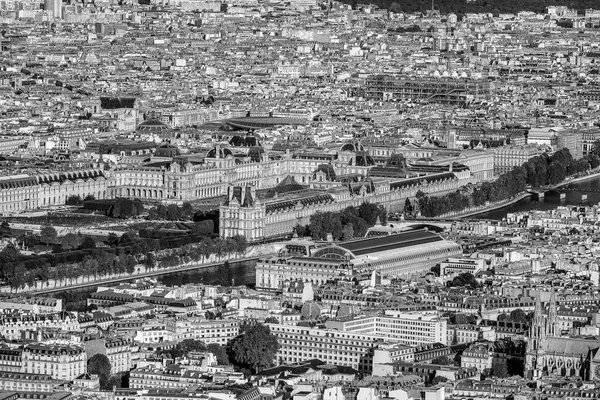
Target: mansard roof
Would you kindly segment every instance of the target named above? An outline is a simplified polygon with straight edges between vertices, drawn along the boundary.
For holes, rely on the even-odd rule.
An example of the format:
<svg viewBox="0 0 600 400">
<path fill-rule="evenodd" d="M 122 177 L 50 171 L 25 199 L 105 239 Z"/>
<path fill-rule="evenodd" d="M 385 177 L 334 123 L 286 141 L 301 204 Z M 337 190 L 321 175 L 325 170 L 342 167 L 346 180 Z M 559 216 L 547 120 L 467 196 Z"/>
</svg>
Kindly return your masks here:
<svg viewBox="0 0 600 400">
<path fill-rule="evenodd" d="M 16 178 L 11 178 L 3 180 L 0 180 L 0 189 L 9 189 L 25 187 L 32 186 L 36 186 L 37 182 L 35 177 L 18 177 Z"/>
<path fill-rule="evenodd" d="M 76 171 L 64 172 L 52 173 L 38 176 L 36 181 L 40 184 L 45 183 L 50 184 L 55 182 L 62 183 L 68 180 L 73 181 L 80 179 L 86 180 L 87 179 L 94 179 L 105 176 L 101 170 L 83 170 L 81 171 Z"/>
<path fill-rule="evenodd" d="M 391 190 L 406 188 L 415 185 L 420 185 L 424 183 L 438 182 L 444 180 L 450 180 L 457 179 L 453 172 L 445 173 L 408 179 L 390 183 Z"/>
<path fill-rule="evenodd" d="M 283 199 L 280 201 L 274 201 L 266 205 L 266 210 L 267 214 L 268 214 L 289 209 L 293 209 L 299 204 L 303 207 L 309 207 L 314 205 L 323 203 L 327 204 L 334 201 L 333 197 L 329 194 L 319 193 L 300 198 L 287 199 Z"/>
</svg>

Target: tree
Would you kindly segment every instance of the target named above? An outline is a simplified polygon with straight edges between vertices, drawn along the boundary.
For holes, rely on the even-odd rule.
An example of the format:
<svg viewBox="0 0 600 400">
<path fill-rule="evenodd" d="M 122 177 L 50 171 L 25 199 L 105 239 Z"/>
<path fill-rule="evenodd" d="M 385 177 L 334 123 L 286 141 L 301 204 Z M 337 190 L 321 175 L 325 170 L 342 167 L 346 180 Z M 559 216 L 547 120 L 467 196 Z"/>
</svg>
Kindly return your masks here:
<svg viewBox="0 0 600 400">
<path fill-rule="evenodd" d="M 244 330 L 245 332 L 232 340 L 230 349 L 233 360 L 237 366 L 249 369 L 255 373 L 265 368 L 272 366 L 277 352 L 279 348 L 279 344 L 276 336 L 271 333 L 269 328 L 262 324 L 258 323 Z"/>
<path fill-rule="evenodd" d="M 275 324 L 279 324 L 279 320 L 275 317 L 274 316 L 270 316 L 266 318 L 264 322 L 267 323 Z"/>
<path fill-rule="evenodd" d="M 96 199 L 94 195 L 92 194 L 88 194 L 88 195 L 84 197 L 83 201 L 85 202 L 86 201 L 92 201 Z"/>
<path fill-rule="evenodd" d="M 125 373 L 111 375 L 107 382 L 106 387 L 101 389 L 108 390 L 113 390 L 113 388 L 127 388 L 129 387 L 128 382 L 128 378 L 129 372 Z M 127 383 L 123 382 L 127 380 Z"/>
<path fill-rule="evenodd" d="M 202 220 L 204 221 L 199 221 L 195 222 L 192 226 L 192 232 L 197 234 L 204 235 L 209 235 L 214 232 L 214 222 L 211 220 Z"/>
<path fill-rule="evenodd" d="M 182 218 L 182 214 L 181 210 L 178 206 L 174 204 L 171 204 L 167 206 L 167 217 L 166 219 L 173 221 L 181 220 Z"/>
<path fill-rule="evenodd" d="M 95 374 L 99 376 L 100 384 L 101 388 L 105 388 L 108 382 L 109 378 L 111 374 L 111 365 L 109 360 L 106 355 L 102 354 L 96 354 L 88 359 L 87 366 L 87 372 L 90 374 Z"/>
<path fill-rule="evenodd" d="M 510 314 L 510 319 L 513 321 L 517 322 L 526 323 L 528 322 L 527 315 L 522 309 L 514 309 Z"/>
<path fill-rule="evenodd" d="M 1 266 L 7 263 L 15 261 L 19 258 L 20 254 L 19 250 L 11 243 L 9 242 L 1 252 L 0 250 L 0 266 Z"/>
<path fill-rule="evenodd" d="M 595 154 L 592 154 L 587 157 L 590 167 L 593 169 L 598 168 L 596 167 L 600 166 L 600 158 L 599 156 Z"/>
<path fill-rule="evenodd" d="M 83 203 L 83 201 L 79 195 L 72 195 L 68 197 L 66 201 L 66 205 L 70 205 L 72 206 L 79 205 Z"/>
<path fill-rule="evenodd" d="M 443 383 L 448 381 L 448 378 L 447 378 L 443 376 L 435 376 L 431 381 L 431 386 L 434 386 L 440 383 Z"/>
<path fill-rule="evenodd" d="M 412 216 L 414 209 L 412 204 L 409 199 L 410 198 L 406 198 L 404 207 L 403 212 L 405 216 Z"/>
<path fill-rule="evenodd" d="M 109 212 L 109 216 L 116 218 L 130 218 L 135 217 L 140 214 L 143 210 L 143 206 L 140 200 L 136 199 L 132 200 L 124 198 L 117 198 L 114 205 Z"/>
<path fill-rule="evenodd" d="M 117 245 L 119 241 L 119 237 L 113 232 L 112 232 L 108 234 L 106 242 L 109 246 L 113 246 Z"/>
<path fill-rule="evenodd" d="M 53 244 L 56 242 L 57 236 L 57 232 L 55 228 L 49 225 L 46 225 L 41 228 L 40 235 L 40 241 L 45 244 Z"/>
<path fill-rule="evenodd" d="M 156 212 L 155 210 L 156 215 L 156 219 L 166 219 L 167 217 L 167 207 L 161 204 L 156 207 Z"/>
<path fill-rule="evenodd" d="M 590 154 L 595 156 L 600 157 L 600 139 L 596 139 L 598 140 L 595 140 L 592 146 L 592 148 L 590 152 Z"/>
<path fill-rule="evenodd" d="M 79 235 L 69 232 L 71 233 L 68 233 L 64 236 L 59 239 L 62 249 L 67 250 L 77 249 L 81 243 L 81 239 Z"/>
<path fill-rule="evenodd" d="M 402 9 L 400 5 L 397 2 L 393 2 L 389 7 L 388 9 L 390 12 L 397 13 L 402 13 Z"/>
<path fill-rule="evenodd" d="M 186 356 L 189 352 L 196 351 L 206 351 L 206 345 L 201 341 L 193 339 L 185 339 L 175 345 L 172 349 L 164 350 L 160 353 L 169 356 L 174 359 L 179 357 Z"/>
<path fill-rule="evenodd" d="M 95 240 L 91 237 L 89 236 L 85 236 L 82 241 L 80 247 L 80 249 L 92 249 L 96 248 L 96 244 Z"/>
<path fill-rule="evenodd" d="M 378 219 L 381 224 L 385 224 L 387 221 L 387 213 L 384 207 L 380 205 L 365 202 L 360 205 L 359 210 L 359 216 L 365 220 L 369 226 L 375 225 Z"/>
<path fill-rule="evenodd" d="M 189 202 L 185 202 L 182 204 L 181 211 L 181 217 L 186 220 L 192 219 L 191 218 L 192 216 L 194 211 L 192 206 Z"/>
<path fill-rule="evenodd" d="M 431 364 L 438 365 L 452 365 L 454 362 L 449 357 L 445 356 L 441 356 L 436 358 L 431 361 Z"/>
<path fill-rule="evenodd" d="M 453 279 L 450 283 L 450 286 L 463 287 L 468 287 L 475 288 L 479 285 L 478 284 L 474 276 L 470 273 L 466 272 L 467 273 L 462 273 L 455 277 Z"/>
<path fill-rule="evenodd" d="M 342 234 L 342 240 L 346 241 L 350 240 L 354 238 L 354 231 L 353 227 L 351 223 L 346 223 L 348 224 L 343 225 Z"/>
<path fill-rule="evenodd" d="M 10 225 L 7 221 L 3 221 L 0 225 L 0 236 L 1 238 L 5 238 L 12 237 L 12 231 L 10 227 Z"/>
<path fill-rule="evenodd" d="M 491 371 L 491 375 L 498 378 L 505 378 L 509 375 L 508 374 L 507 364 L 505 359 L 499 359 L 498 362 L 493 364 Z"/>
<path fill-rule="evenodd" d="M 144 261 L 144 265 L 149 268 L 153 268 L 155 266 L 156 262 L 156 258 L 154 254 L 152 253 L 148 253 Z"/>
<path fill-rule="evenodd" d="M 217 273 L 219 278 L 217 283 L 221 286 L 228 287 L 232 285 L 233 275 L 233 273 L 229 262 L 227 261 L 226 261 L 218 267 L 218 269 Z"/>
<path fill-rule="evenodd" d="M 205 319 L 210 320 L 215 320 L 216 318 L 216 314 L 213 312 L 209 310 L 208 309 L 205 313 Z"/>
<path fill-rule="evenodd" d="M 212 353 L 217 359 L 217 364 L 220 365 L 229 365 L 229 359 L 225 348 L 222 346 L 216 343 L 211 343 L 207 345 L 206 350 Z"/>
</svg>

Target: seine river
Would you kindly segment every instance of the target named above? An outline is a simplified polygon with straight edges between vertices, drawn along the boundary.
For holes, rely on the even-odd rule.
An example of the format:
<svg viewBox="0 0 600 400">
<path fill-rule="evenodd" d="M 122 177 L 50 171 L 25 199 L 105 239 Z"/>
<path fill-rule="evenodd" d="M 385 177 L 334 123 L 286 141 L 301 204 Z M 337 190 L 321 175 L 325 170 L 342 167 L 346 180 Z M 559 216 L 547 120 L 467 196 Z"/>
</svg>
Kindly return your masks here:
<svg viewBox="0 0 600 400">
<path fill-rule="evenodd" d="M 220 278 L 218 272 L 218 267 L 212 267 L 210 268 L 205 268 L 195 271 L 190 271 L 179 273 L 169 274 L 157 277 L 158 281 L 168 286 L 176 286 L 188 283 L 194 283 L 215 284 L 219 282 Z M 234 285 L 247 285 L 255 283 L 255 262 L 248 262 L 244 263 L 233 264 L 231 267 L 234 281 Z"/>
<path fill-rule="evenodd" d="M 541 201 L 536 201 L 531 197 L 526 198 L 518 202 L 506 207 L 471 217 L 478 219 L 495 219 L 499 220 L 505 217 L 507 213 L 532 210 L 532 209 L 547 210 L 553 209 L 560 205 L 579 205 L 596 204 L 600 202 L 600 193 L 590 192 L 590 190 L 598 190 L 600 187 L 600 177 L 596 177 L 589 180 L 575 183 L 568 186 L 576 189 L 576 191 L 566 193 L 566 199 L 561 201 L 559 193 L 555 192 L 547 193 Z M 165 275 L 158 278 L 160 282 L 168 286 L 177 285 L 184 283 L 202 283 L 209 284 L 218 282 L 219 278 L 216 266 L 215 268 L 203 269 L 199 271 Z M 236 285 L 242 285 L 253 284 L 255 281 L 255 273 L 254 264 L 250 265 L 237 264 L 233 266 L 232 269 Z M 588 194 L 588 200 L 583 202 L 581 200 L 581 194 Z"/>
<path fill-rule="evenodd" d="M 493 219 L 500 220 L 510 213 L 536 209 L 541 210 L 551 210 L 560 205 L 590 205 L 600 203 L 600 192 L 594 192 L 600 189 L 600 177 L 596 177 L 589 180 L 578 182 L 568 186 L 576 190 L 566 192 L 566 199 L 561 200 L 558 192 L 547 193 L 541 201 L 537 201 L 530 197 L 506 207 L 469 217 L 475 219 Z M 174 286 L 191 283 L 215 284 L 219 282 L 218 267 L 212 267 L 181 273 L 172 273 L 157 277 L 159 282 L 168 286 Z M 255 262 L 235 264 L 231 265 L 235 285 L 252 285 L 255 281 Z M 85 310 L 85 298 L 92 292 L 96 292 L 95 288 L 74 291 L 66 290 L 56 295 L 65 298 L 67 310 Z M 588 194 L 587 201 L 582 201 L 582 194 Z"/>
<path fill-rule="evenodd" d="M 600 190 L 600 177 L 595 177 L 589 180 L 577 182 L 566 186 L 575 191 L 566 191 L 566 199 L 561 200 L 558 192 L 554 192 L 546 193 L 544 198 L 539 201 L 537 201 L 530 197 L 523 199 L 518 202 L 508 206 L 488 212 L 483 213 L 470 217 L 477 219 L 494 219 L 499 220 L 505 217 L 509 213 L 533 210 L 533 209 L 542 210 L 550 210 L 562 205 L 568 205 L 572 206 L 579 205 L 594 205 L 600 203 L 600 193 L 594 191 Z M 582 194 L 587 194 L 587 200 L 582 201 Z"/>
</svg>

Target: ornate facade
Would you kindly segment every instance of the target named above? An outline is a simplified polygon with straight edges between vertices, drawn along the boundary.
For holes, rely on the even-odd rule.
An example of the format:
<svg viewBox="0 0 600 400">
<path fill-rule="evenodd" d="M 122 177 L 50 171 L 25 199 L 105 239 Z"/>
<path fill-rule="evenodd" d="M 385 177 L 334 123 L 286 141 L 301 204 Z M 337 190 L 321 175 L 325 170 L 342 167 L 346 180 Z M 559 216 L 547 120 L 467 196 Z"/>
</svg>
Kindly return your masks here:
<svg viewBox="0 0 600 400">
<path fill-rule="evenodd" d="M 558 317 L 555 293 L 552 289 L 547 315 L 543 314 L 541 301 L 538 295 L 535 308 L 533 320 L 530 327 L 525 360 L 525 370 L 528 377 L 539 378 L 546 375 L 577 376 L 585 380 L 595 380 L 600 379 L 600 341 L 578 338 L 560 337 L 560 333 L 556 330 Z"/>
<path fill-rule="evenodd" d="M 290 282 L 299 280 L 305 282 L 310 282 L 317 286 L 338 279 L 343 280 L 358 276 L 370 275 L 375 270 L 383 275 L 406 278 L 413 276 L 421 276 L 440 262 L 462 252 L 460 245 L 443 239 L 434 233 L 423 230 L 417 230 L 382 236 L 359 239 L 338 244 L 317 244 L 310 241 L 294 241 L 286 245 L 286 250 L 277 257 L 264 258 L 259 260 L 256 267 L 256 287 L 271 290 L 280 290 Z M 438 341 L 445 342 L 446 338 L 444 337 Z"/>
<path fill-rule="evenodd" d="M 275 186 L 288 176 L 292 176 L 300 184 L 310 186 L 321 183 L 324 179 L 316 173 L 321 165 L 331 165 L 337 175 L 347 175 L 351 174 L 365 176 L 374 164 L 365 153 L 346 150 L 338 152 L 312 152 L 292 154 L 288 152 L 280 156 L 270 157 L 268 151 L 257 156 L 234 156 L 229 148 L 218 146 L 209 151 L 201 162 L 189 161 L 193 159 L 177 155 L 173 157 L 153 157 L 150 162 L 140 166 L 125 166 L 115 171 L 109 183 L 109 196 L 114 197 L 136 197 L 146 201 L 177 202 L 189 201 L 226 195 L 229 186 L 253 186 L 257 189 L 267 189 Z"/>
<path fill-rule="evenodd" d="M 102 170 L 94 169 L 71 172 L 59 172 L 32 176 L 24 175 L 8 177 L 0 180 L 0 213 L 11 213 L 51 206 L 64 205 L 68 197 L 77 195 L 83 198 L 91 194 L 97 199 L 106 198 L 106 187 L 107 179 Z"/>
<path fill-rule="evenodd" d="M 327 212 L 338 212 L 349 206 L 357 207 L 364 202 L 381 204 L 390 212 L 402 212 L 406 198 L 414 199 L 418 191 L 433 194 L 442 194 L 457 190 L 469 179 L 461 180 L 451 172 L 423 177 L 393 181 L 381 178 L 364 180 L 356 183 L 333 187 L 328 190 L 302 190 L 288 191 L 282 194 L 277 190 L 261 193 L 257 192 L 256 187 L 230 187 L 226 201 L 220 208 L 220 234 L 223 238 L 243 234 L 250 242 L 268 238 L 290 235 L 298 224 L 302 226 L 309 224 L 311 215 L 318 211 Z M 286 188 L 280 187 L 281 191 Z"/>
</svg>

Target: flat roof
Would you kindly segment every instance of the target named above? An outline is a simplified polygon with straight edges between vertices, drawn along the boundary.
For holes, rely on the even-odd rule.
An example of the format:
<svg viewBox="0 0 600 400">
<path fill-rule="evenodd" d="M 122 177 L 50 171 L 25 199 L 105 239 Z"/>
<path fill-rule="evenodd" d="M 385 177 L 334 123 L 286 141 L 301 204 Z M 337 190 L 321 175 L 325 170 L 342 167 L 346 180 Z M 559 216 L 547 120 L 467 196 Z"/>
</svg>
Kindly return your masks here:
<svg viewBox="0 0 600 400">
<path fill-rule="evenodd" d="M 356 256 L 373 253 L 413 246 L 443 241 L 443 238 L 436 234 L 425 229 L 420 230 L 408 231 L 389 235 L 366 238 L 338 244 L 341 247 L 350 251 Z"/>
</svg>

